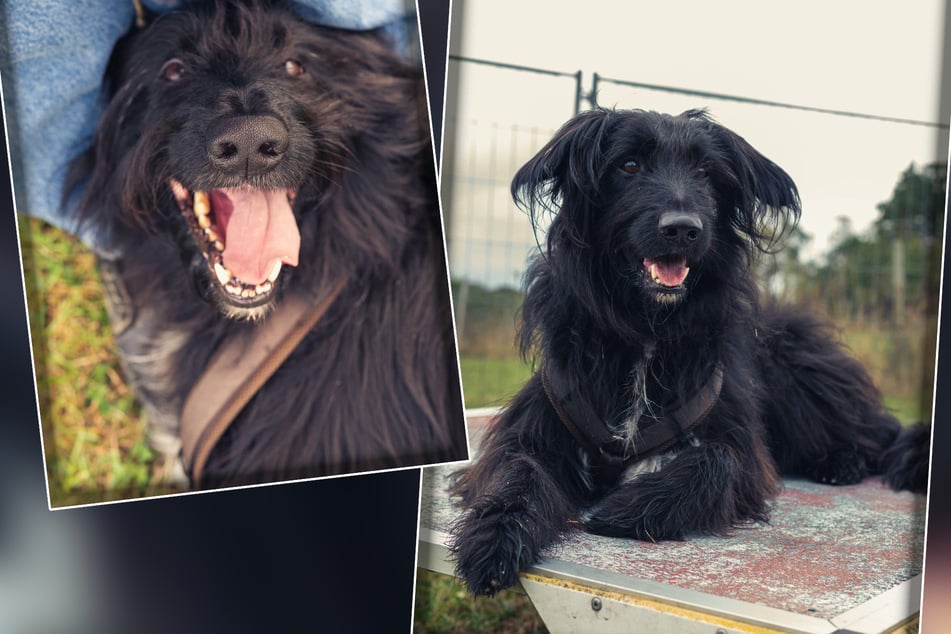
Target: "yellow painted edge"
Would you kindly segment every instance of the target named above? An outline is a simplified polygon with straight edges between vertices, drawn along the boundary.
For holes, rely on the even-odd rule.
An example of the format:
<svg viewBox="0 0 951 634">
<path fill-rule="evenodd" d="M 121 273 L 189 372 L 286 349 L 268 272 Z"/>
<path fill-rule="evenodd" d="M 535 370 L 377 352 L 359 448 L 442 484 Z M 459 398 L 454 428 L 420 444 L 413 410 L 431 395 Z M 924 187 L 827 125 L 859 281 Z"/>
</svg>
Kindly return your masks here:
<svg viewBox="0 0 951 634">
<path fill-rule="evenodd" d="M 706 612 L 689 609 L 673 604 L 637 595 L 593 588 L 570 581 L 523 572 L 521 576 L 525 579 L 542 584 L 559 587 L 612 600 L 617 602 L 689 619 L 753 634 L 774 634 L 781 631 L 723 617 Z"/>
</svg>

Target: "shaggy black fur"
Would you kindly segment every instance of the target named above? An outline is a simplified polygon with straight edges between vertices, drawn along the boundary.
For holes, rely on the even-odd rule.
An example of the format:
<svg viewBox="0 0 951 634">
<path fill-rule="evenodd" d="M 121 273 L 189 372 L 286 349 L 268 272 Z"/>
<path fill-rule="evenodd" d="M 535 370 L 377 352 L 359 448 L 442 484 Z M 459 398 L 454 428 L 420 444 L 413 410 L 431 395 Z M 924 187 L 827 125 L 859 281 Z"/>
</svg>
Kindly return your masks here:
<svg viewBox="0 0 951 634">
<path fill-rule="evenodd" d="M 173 452 L 183 400 L 222 340 L 247 336 L 291 292 L 324 294 L 344 278 L 348 284 L 330 310 L 239 416 L 211 454 L 202 483 L 214 486 L 416 465 L 467 457 L 432 152 L 419 72 L 401 62 L 381 35 L 314 27 L 273 3 L 214 2 L 163 16 L 121 44 L 114 58 L 111 101 L 89 156 L 75 167 L 76 182 L 85 182 L 82 218 L 108 232 L 124 256 L 115 265 L 135 320 L 116 337 L 127 372 L 149 414 L 151 436 Z M 191 196 L 198 191 L 209 192 L 213 238 L 202 233 Z M 284 263 L 276 280 L 263 279 L 280 260 Z M 216 267 L 230 269 L 226 284 L 217 280 Z"/>
<path fill-rule="evenodd" d="M 690 399 L 720 364 L 724 377 L 718 400 L 696 429 L 671 450 L 618 469 L 583 450 L 556 413 L 536 373 L 483 438 L 479 458 L 456 476 L 452 492 L 460 497 L 464 512 L 451 531 L 456 568 L 474 594 L 491 594 L 516 582 L 518 572 L 539 560 L 540 552 L 576 525 L 595 533 L 648 540 L 681 539 L 692 533 L 723 534 L 738 526 L 768 520 L 768 501 L 779 491 L 782 475 L 802 475 L 827 483 L 847 484 L 884 471 L 893 485 L 924 491 L 924 464 L 892 455 L 906 439 L 897 422 L 883 410 L 877 391 L 861 366 L 847 356 L 821 324 L 789 309 L 762 305 L 750 268 L 755 251 L 768 251 L 798 219 L 800 205 L 795 185 L 787 174 L 744 141 L 699 110 L 673 116 L 650 112 L 594 110 L 575 117 L 513 177 L 513 197 L 528 210 L 537 230 L 546 210 L 552 214 L 545 247 L 527 271 L 520 349 L 567 385 L 573 402 L 604 422 L 632 453 L 639 450 L 639 433 L 654 423 L 663 404 Z M 926 427 L 914 433 L 927 441 Z"/>
</svg>

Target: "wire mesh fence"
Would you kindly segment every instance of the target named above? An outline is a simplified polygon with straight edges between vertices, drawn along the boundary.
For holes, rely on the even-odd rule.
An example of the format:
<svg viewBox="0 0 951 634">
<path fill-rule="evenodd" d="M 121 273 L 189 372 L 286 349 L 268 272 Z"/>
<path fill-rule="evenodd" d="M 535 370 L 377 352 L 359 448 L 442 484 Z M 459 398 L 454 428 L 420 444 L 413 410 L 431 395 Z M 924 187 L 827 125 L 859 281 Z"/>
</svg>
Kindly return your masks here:
<svg viewBox="0 0 951 634">
<path fill-rule="evenodd" d="M 908 157 L 905 171 L 896 168 L 893 182 L 879 183 L 875 202 L 861 201 L 855 194 L 869 188 L 847 170 L 834 168 L 870 158 L 871 148 L 901 147 L 912 136 L 946 147 L 947 125 L 671 87 L 621 80 L 450 56 L 450 85 L 455 94 L 447 102 L 442 193 L 447 216 L 447 238 L 466 398 L 468 406 L 498 405 L 508 400 L 531 373 L 519 360 L 514 345 L 522 273 L 539 240 L 525 214 L 515 207 L 509 189 L 512 177 L 574 113 L 594 105 L 651 109 L 675 113 L 699 107 L 711 109 L 718 121 L 739 132 L 756 147 L 770 144 L 777 125 L 803 130 L 802 144 L 815 144 L 808 134 L 829 118 L 837 120 L 832 137 L 824 132 L 821 151 L 808 163 L 791 170 L 796 160 L 788 147 L 776 146 L 767 154 L 791 173 L 803 192 L 833 188 L 813 202 L 804 194 L 804 222 L 785 250 L 758 265 L 764 289 L 829 316 L 840 327 L 845 341 L 870 369 L 904 418 L 926 418 L 930 412 L 941 244 L 944 219 L 945 165 L 917 165 Z M 831 221 L 833 230 L 812 229 L 815 220 Z M 869 139 L 868 125 L 876 125 L 875 139 Z"/>
</svg>

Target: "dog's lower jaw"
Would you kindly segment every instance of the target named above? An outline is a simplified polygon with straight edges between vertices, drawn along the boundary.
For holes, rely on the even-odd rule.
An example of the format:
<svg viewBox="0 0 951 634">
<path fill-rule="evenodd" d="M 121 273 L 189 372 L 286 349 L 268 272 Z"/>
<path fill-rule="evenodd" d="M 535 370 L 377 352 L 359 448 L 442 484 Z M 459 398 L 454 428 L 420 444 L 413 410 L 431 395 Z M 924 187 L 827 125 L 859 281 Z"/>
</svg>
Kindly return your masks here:
<svg viewBox="0 0 951 634">
<path fill-rule="evenodd" d="M 195 255 L 192 260 L 191 266 L 196 291 L 201 298 L 213 306 L 222 317 L 230 320 L 255 322 L 263 320 L 271 314 L 277 303 L 278 297 L 276 293 L 269 294 L 266 302 L 255 305 L 247 306 L 237 305 L 224 296 L 224 291 L 211 279 L 201 255 Z"/>
<path fill-rule="evenodd" d="M 248 308 L 240 307 L 225 303 L 218 303 L 219 310 L 226 318 L 238 321 L 251 321 L 253 322 L 262 321 L 273 311 L 273 302 L 269 302 L 265 304 Z"/>
<path fill-rule="evenodd" d="M 675 305 L 680 303 L 684 298 L 684 293 L 657 292 L 654 297 L 655 301 L 660 304 L 669 305 Z"/>
<path fill-rule="evenodd" d="M 642 283 L 640 288 L 641 293 L 650 304 L 657 306 L 674 307 L 685 301 L 688 291 L 685 286 L 673 287 L 665 287 L 649 281 Z"/>
</svg>

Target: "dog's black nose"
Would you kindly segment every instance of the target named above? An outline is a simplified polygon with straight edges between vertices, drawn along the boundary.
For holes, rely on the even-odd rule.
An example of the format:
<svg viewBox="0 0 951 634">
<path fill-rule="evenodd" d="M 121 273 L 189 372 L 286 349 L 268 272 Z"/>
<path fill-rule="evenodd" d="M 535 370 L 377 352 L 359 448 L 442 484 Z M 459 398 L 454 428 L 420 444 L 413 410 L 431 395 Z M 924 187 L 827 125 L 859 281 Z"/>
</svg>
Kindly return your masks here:
<svg viewBox="0 0 951 634">
<path fill-rule="evenodd" d="M 217 119 L 206 131 L 206 150 L 209 160 L 216 169 L 229 174 L 244 172 L 248 176 L 265 173 L 280 162 L 287 150 L 289 142 L 288 131 L 282 122 L 273 116 L 234 116 Z"/>
<path fill-rule="evenodd" d="M 703 230 L 703 224 L 700 218 L 695 215 L 682 212 L 665 212 L 660 216 L 658 228 L 662 236 L 668 241 L 684 243 L 685 242 L 694 242 L 702 236 Z"/>
</svg>

